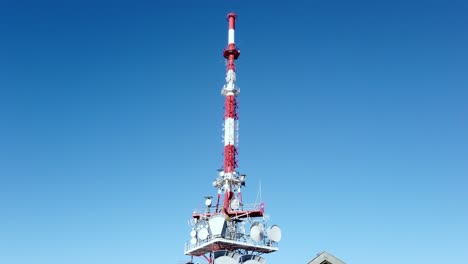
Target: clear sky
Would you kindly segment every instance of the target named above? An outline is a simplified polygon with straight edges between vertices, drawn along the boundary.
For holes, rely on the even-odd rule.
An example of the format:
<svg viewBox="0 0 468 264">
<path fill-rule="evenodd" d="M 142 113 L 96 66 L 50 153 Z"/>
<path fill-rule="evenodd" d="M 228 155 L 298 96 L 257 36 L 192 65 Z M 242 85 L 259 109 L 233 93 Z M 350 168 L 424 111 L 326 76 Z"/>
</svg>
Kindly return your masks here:
<svg viewBox="0 0 468 264">
<path fill-rule="evenodd" d="M 239 171 L 248 173 L 245 200 L 255 201 L 260 180 L 268 214 L 284 230 L 280 251 L 266 257 L 269 264 L 304 263 L 325 249 L 350 264 L 439 263 L 468 263 L 468 1 L 383 1 L 341 0 L 267 1 L 254 0 L 144 1 L 40 1 L 2 0 L 0 4 L 0 264 L 125 264 L 184 263 L 183 247 L 190 230 L 187 222 L 193 209 L 203 204 L 203 196 L 216 194 L 211 184 L 222 161 L 223 99 L 219 92 L 224 83 L 225 65 L 221 53 L 227 42 L 226 14 L 230 11 L 238 12 L 236 41 L 242 53 L 237 63 L 240 113 Z"/>
</svg>

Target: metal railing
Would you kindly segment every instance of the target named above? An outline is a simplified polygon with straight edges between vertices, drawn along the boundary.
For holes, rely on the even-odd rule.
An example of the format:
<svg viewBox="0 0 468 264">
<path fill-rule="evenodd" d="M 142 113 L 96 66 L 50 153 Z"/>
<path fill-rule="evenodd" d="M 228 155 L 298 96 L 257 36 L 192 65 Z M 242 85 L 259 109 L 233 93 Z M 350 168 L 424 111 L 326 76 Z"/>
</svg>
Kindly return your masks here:
<svg viewBox="0 0 468 264">
<path fill-rule="evenodd" d="M 245 235 L 242 233 L 236 233 L 234 234 L 230 234 L 227 236 L 216 235 L 216 236 L 209 235 L 206 239 L 203 240 L 197 239 L 197 243 L 193 244 L 188 241 L 185 244 L 185 251 L 188 251 L 192 249 L 209 243 L 213 240 L 218 239 L 216 238 L 221 238 L 232 241 L 238 242 L 242 242 L 258 246 L 260 246 L 277 247 L 279 243 L 271 241 L 265 237 L 262 241 L 258 242 L 255 241 L 251 239 L 249 235 Z"/>
</svg>

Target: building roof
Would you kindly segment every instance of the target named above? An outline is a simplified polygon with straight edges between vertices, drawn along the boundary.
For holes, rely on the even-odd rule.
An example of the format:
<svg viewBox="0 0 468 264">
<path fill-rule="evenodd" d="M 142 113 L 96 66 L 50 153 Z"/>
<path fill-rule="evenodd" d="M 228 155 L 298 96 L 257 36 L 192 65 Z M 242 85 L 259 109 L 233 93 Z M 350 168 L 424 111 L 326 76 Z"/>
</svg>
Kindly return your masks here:
<svg viewBox="0 0 468 264">
<path fill-rule="evenodd" d="M 325 251 L 321 252 L 323 253 L 318 254 L 315 258 L 311 260 L 308 264 L 344 264 L 346 263 L 342 261 L 337 258 L 331 254 Z"/>
</svg>

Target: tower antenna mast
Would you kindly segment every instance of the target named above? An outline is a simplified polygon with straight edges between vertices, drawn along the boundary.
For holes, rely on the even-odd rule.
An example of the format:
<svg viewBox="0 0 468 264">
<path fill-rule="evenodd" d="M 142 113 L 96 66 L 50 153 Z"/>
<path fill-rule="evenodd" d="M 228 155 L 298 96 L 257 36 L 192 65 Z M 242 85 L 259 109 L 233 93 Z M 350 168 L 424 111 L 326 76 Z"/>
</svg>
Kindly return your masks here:
<svg viewBox="0 0 468 264">
<path fill-rule="evenodd" d="M 203 208 L 193 211 L 191 223 L 192 229 L 190 233 L 191 239 L 185 246 L 184 254 L 191 256 L 191 263 L 194 257 L 199 257 L 206 260 L 210 264 L 265 264 L 265 259 L 260 255 L 274 252 L 278 250 L 277 244 L 281 239 L 281 229 L 276 225 L 270 225 L 264 215 L 265 206 L 262 202 L 249 205 L 243 203 L 242 199 L 241 190 L 245 185 L 246 174 L 237 173 L 237 135 L 238 121 L 237 110 L 238 106 L 236 99 L 240 91 L 236 84 L 236 71 L 235 62 L 239 57 L 240 53 L 235 44 L 235 28 L 237 15 L 231 12 L 227 15 L 228 25 L 228 43 L 222 54 L 227 61 L 226 76 L 226 84 L 221 88 L 221 93 L 225 98 L 224 129 L 224 157 L 223 168 L 219 170 L 216 178 L 213 182 L 213 186 L 217 189 L 217 197 L 216 206 L 212 210 L 212 196 L 205 196 L 205 204 Z"/>
<path fill-rule="evenodd" d="M 237 105 L 236 97 L 238 96 L 240 91 L 236 85 L 236 75 L 235 60 L 237 60 L 241 52 L 235 47 L 235 24 L 237 15 L 234 13 L 229 13 L 227 16 L 229 28 L 228 31 L 228 44 L 223 53 L 223 56 L 227 59 L 226 79 L 226 83 L 223 87 L 221 92 L 225 97 L 224 133 L 224 199 L 223 208 L 226 213 L 234 193 L 233 194 L 235 184 L 233 181 L 235 177 L 235 170 L 237 167 L 237 162 L 236 158 L 237 152 L 237 139 L 236 130 L 238 126 Z"/>
</svg>

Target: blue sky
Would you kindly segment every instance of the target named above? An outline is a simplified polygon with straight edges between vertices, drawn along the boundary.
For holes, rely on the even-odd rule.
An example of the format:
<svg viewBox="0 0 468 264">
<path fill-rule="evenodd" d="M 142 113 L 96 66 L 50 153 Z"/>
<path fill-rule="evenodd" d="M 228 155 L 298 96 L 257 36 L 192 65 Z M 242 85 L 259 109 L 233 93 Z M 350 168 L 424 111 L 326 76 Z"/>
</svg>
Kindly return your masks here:
<svg viewBox="0 0 468 264">
<path fill-rule="evenodd" d="M 431 263 L 468 261 L 468 120 L 468 17 L 468 3 L 464 1 L 178 1 L 3 1 L 0 6 L 0 263 L 88 264 L 101 263 L 183 263 L 183 245 L 189 237 L 188 221 L 192 210 L 203 203 L 203 196 L 216 194 L 211 182 L 222 162 L 222 143 L 223 97 L 219 94 L 224 81 L 225 65 L 221 53 L 227 42 L 226 14 L 230 11 L 238 12 L 236 41 L 242 53 L 237 63 L 238 70 L 240 131 L 239 170 L 248 174 L 245 200 L 255 200 L 260 181 L 268 215 L 284 230 L 280 251 L 267 257 L 269 264 L 306 262 L 325 249 L 350 264 L 391 264 L 399 262 Z"/>
</svg>

